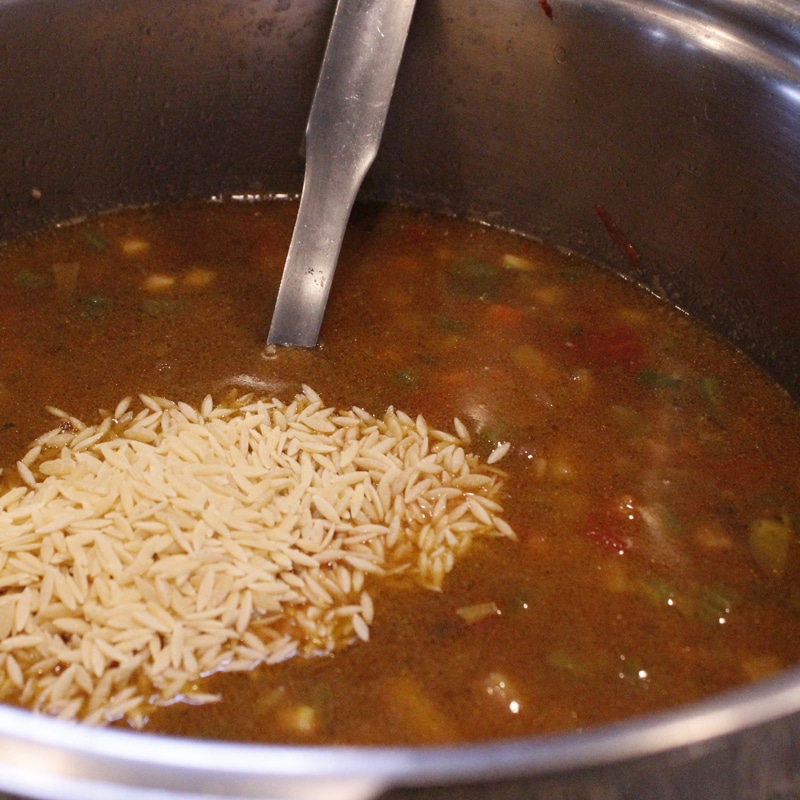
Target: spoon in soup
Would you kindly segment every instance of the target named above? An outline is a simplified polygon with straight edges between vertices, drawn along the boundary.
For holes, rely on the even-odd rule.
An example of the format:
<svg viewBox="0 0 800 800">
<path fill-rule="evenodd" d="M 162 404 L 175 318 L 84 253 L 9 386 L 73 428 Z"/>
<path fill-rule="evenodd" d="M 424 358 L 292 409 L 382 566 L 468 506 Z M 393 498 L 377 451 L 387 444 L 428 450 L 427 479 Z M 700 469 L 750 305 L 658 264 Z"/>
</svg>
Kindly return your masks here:
<svg viewBox="0 0 800 800">
<path fill-rule="evenodd" d="M 267 343 L 308 347 L 316 346 L 345 230 L 355 198 L 365 175 L 376 156 L 416 0 L 338 0 L 305 134 L 306 156 L 305 174 L 298 213 L 278 293 Z"/>
</svg>

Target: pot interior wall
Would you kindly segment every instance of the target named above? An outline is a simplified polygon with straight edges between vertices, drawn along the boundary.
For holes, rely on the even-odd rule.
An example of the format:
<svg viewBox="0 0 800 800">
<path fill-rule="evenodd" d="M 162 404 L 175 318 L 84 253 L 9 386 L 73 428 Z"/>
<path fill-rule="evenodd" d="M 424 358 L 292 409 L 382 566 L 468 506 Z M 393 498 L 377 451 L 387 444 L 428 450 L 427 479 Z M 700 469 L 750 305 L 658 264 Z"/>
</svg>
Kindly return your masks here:
<svg viewBox="0 0 800 800">
<path fill-rule="evenodd" d="M 587 255 L 634 276 L 718 327 L 757 358 L 797 396 L 798 284 L 798 149 L 793 135 L 800 113 L 800 76 L 791 56 L 791 12 L 777 1 L 758 15 L 748 2 L 729 3 L 723 16 L 712 4 L 573 0 L 420 0 L 380 156 L 364 187 L 364 197 L 407 201 L 508 226 Z M 221 0 L 117 0 L 34 1 L 0 4 L 0 105 L 5 111 L 0 136 L 0 238 L 98 209 L 187 197 L 300 190 L 302 134 L 334 4 L 331 0 L 251 0 L 239 4 Z"/>
</svg>

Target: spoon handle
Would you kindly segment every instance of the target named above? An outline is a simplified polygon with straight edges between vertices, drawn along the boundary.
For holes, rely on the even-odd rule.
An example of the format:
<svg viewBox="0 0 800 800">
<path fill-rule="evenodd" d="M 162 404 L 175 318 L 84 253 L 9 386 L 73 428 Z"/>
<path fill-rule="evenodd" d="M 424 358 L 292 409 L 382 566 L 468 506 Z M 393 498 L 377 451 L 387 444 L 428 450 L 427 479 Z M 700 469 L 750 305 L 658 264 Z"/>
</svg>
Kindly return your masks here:
<svg viewBox="0 0 800 800">
<path fill-rule="evenodd" d="M 377 153 L 414 6 L 416 0 L 338 0 L 323 62 L 306 128 L 306 167 L 299 209 L 278 294 L 267 343 L 311 347 L 316 345 L 345 230 L 357 192 Z"/>
</svg>

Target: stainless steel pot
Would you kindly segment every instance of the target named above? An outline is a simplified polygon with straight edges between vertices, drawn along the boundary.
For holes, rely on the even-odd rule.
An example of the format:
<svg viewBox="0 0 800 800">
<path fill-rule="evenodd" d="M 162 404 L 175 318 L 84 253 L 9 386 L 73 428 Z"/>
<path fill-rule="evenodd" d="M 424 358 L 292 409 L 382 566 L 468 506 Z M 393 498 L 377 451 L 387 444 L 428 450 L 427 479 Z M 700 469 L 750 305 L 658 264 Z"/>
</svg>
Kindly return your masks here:
<svg viewBox="0 0 800 800">
<path fill-rule="evenodd" d="M 800 7 L 785 0 L 420 0 L 380 155 L 364 187 L 365 197 L 399 200 L 484 219 L 586 254 L 636 278 L 718 328 L 769 369 L 798 398 L 800 393 Z M 194 196 L 296 191 L 300 188 L 302 134 L 334 0 L 3 0 L 0 4 L 0 237 L 5 238 L 96 209 Z M 737 798 L 783 800 L 800 796 L 800 671 L 791 671 L 778 679 L 676 711 L 571 735 L 441 749 L 356 749 L 237 746 L 88 729 L 0 707 L 0 789 L 29 797 L 69 800 L 128 798 L 522 798 L 561 800 Z"/>
</svg>

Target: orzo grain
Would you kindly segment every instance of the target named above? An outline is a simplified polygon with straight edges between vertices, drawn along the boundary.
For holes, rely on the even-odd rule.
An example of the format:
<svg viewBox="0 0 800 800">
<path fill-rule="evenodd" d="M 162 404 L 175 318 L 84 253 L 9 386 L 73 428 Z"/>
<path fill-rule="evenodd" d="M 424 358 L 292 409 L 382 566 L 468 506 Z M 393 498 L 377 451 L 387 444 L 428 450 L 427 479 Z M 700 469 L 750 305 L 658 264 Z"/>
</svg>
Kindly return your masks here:
<svg viewBox="0 0 800 800">
<path fill-rule="evenodd" d="M 403 572 L 426 588 L 439 589 L 446 574 L 476 536 L 514 536 L 497 502 L 505 473 L 463 451 L 468 441 L 465 425 L 455 420 L 456 435 L 430 429 L 425 421 L 391 409 L 379 420 L 358 407 L 342 413 L 326 407 L 307 387 L 288 404 L 246 397 L 217 407 L 208 396 L 198 409 L 158 397 L 140 396 L 142 410 L 135 415 L 126 397 L 94 427 L 53 408 L 61 426 L 39 438 L 17 467 L 22 484 L 0 497 L 1 612 L 4 637 L 0 644 L 0 697 L 23 696 L 34 709 L 101 724 L 124 716 L 134 724 L 143 723 L 148 708 L 181 697 L 195 704 L 218 699 L 188 688 L 202 673 L 247 669 L 302 654 L 328 653 L 357 639 L 367 641 L 375 610 L 364 580 Z"/>
</svg>

